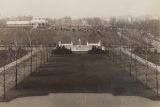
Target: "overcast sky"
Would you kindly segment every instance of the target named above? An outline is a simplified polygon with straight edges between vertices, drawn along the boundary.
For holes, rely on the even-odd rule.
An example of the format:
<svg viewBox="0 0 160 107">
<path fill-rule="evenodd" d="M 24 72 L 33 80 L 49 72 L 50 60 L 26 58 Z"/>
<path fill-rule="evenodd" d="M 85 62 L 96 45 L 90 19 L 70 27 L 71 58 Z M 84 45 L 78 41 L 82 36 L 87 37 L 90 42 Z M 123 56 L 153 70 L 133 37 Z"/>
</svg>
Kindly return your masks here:
<svg viewBox="0 0 160 107">
<path fill-rule="evenodd" d="M 56 18 L 65 16 L 69 16 L 77 18 L 78 17 L 93 17 L 97 16 L 101 17 L 114 16 L 133 15 L 139 16 L 149 14 L 160 15 L 160 0 L 0 0 L 0 12 L 2 16 L 9 16 L 28 15 L 32 15 L 36 17 L 51 17 Z"/>
</svg>

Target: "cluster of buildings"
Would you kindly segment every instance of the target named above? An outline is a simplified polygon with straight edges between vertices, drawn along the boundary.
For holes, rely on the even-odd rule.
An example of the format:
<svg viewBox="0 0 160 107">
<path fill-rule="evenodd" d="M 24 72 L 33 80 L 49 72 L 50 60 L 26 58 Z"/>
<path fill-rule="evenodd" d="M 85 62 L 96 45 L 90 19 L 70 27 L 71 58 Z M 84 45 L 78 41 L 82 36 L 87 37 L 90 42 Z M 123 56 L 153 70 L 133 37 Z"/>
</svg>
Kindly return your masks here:
<svg viewBox="0 0 160 107">
<path fill-rule="evenodd" d="M 100 26 L 101 25 L 108 27 L 112 26 L 113 23 L 111 22 L 123 22 L 132 23 L 141 21 L 152 20 L 160 20 L 160 17 L 158 16 L 149 16 L 135 17 L 131 16 L 127 15 L 129 16 L 116 17 L 112 17 L 98 18 L 98 20 L 95 20 L 95 18 L 88 18 L 78 19 L 74 20 L 70 18 L 72 17 L 64 17 L 59 19 L 55 19 L 55 23 L 50 26 L 54 29 L 71 29 L 77 27 L 81 28 L 79 29 L 89 28 L 93 25 L 92 24 L 96 23 L 96 21 L 100 21 L 101 22 Z M 7 21 L 6 24 L 7 27 L 30 27 L 35 28 L 42 27 L 46 27 L 50 24 L 49 23 L 46 19 L 42 18 L 33 18 L 32 20 L 26 21 Z M 95 24 L 95 25 L 99 26 L 96 24 Z"/>
<path fill-rule="evenodd" d="M 114 18 L 116 22 L 122 21 L 125 22 L 132 23 L 141 21 L 154 20 L 160 20 L 160 17 L 155 15 L 151 15 L 139 16 L 140 17 L 136 16 L 138 17 L 127 15 L 126 16 L 114 17 L 106 18 L 107 21 L 109 21 L 113 18 Z"/>
<path fill-rule="evenodd" d="M 55 29 L 59 30 L 57 29 L 65 30 L 70 30 L 79 29 L 83 29 L 89 27 L 91 27 L 91 25 L 89 25 L 85 19 L 77 19 L 75 20 L 70 17 L 62 17 L 64 18 L 57 19 L 53 25 L 52 23 L 51 27 L 54 29 Z"/>
</svg>

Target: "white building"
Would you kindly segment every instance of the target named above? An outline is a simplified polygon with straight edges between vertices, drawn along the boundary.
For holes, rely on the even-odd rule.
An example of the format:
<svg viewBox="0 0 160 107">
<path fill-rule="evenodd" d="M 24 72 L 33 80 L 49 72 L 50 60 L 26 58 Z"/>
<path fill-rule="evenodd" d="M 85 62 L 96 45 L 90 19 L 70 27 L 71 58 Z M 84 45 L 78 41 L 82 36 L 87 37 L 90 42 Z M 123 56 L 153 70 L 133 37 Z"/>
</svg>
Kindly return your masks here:
<svg viewBox="0 0 160 107">
<path fill-rule="evenodd" d="M 30 27 L 31 26 L 30 21 L 8 21 L 6 22 L 7 26 L 8 27 Z"/>
<path fill-rule="evenodd" d="M 9 27 L 30 27 L 35 28 L 40 27 L 44 27 L 48 26 L 48 21 L 44 20 L 46 19 L 40 18 L 35 18 L 29 21 L 7 21 L 6 23 L 8 28 Z"/>
<path fill-rule="evenodd" d="M 64 46 L 65 48 L 70 49 L 73 51 L 79 51 L 84 52 L 82 51 L 87 51 L 91 50 L 93 46 L 101 48 L 102 50 L 106 50 L 105 49 L 104 45 L 103 47 L 100 40 L 98 43 L 89 43 L 88 40 L 86 45 L 82 45 L 81 42 L 80 38 L 79 40 L 79 44 L 77 45 L 73 45 L 73 44 L 72 40 L 71 43 L 66 44 L 62 44 L 60 40 L 59 43 L 60 48 L 61 47 Z"/>
<path fill-rule="evenodd" d="M 98 43 L 88 43 L 88 40 L 87 42 L 87 46 L 95 46 L 100 47 L 101 45 L 102 47 L 101 42 L 100 40 Z"/>
<path fill-rule="evenodd" d="M 62 46 L 73 46 L 73 42 L 71 40 L 71 43 L 66 44 L 62 44 L 60 40 L 59 43 L 60 48 Z"/>
</svg>

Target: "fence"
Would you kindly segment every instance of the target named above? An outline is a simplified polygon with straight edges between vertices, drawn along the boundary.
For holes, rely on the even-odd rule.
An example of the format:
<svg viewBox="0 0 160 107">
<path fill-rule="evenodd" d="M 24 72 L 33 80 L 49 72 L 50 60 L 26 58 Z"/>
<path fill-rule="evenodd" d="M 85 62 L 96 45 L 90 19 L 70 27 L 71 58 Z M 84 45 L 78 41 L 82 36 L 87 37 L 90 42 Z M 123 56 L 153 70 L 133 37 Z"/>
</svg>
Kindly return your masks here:
<svg viewBox="0 0 160 107">
<path fill-rule="evenodd" d="M 128 71 L 130 75 L 131 76 L 132 76 L 135 81 L 140 81 L 142 83 L 148 88 L 152 89 L 155 93 L 157 97 L 159 97 L 160 91 L 159 86 L 160 76 L 159 74 L 160 70 L 160 66 L 157 65 L 142 58 L 133 53 L 128 50 L 121 47 L 117 48 L 110 48 L 110 54 L 109 54 L 111 58 L 114 63 L 119 65 L 123 70 L 124 72 Z"/>
<path fill-rule="evenodd" d="M 0 68 L 0 96 L 4 95 L 3 96 L 5 99 L 6 97 L 6 92 L 15 87 L 16 89 L 19 83 L 25 79 L 28 76 L 33 74 L 33 72 L 36 72 L 38 67 L 39 67 L 47 61 L 51 55 L 51 48 L 43 47 L 38 47 L 36 48 L 31 48 L 29 49 L 29 53 L 21 58 L 11 63 Z"/>
</svg>

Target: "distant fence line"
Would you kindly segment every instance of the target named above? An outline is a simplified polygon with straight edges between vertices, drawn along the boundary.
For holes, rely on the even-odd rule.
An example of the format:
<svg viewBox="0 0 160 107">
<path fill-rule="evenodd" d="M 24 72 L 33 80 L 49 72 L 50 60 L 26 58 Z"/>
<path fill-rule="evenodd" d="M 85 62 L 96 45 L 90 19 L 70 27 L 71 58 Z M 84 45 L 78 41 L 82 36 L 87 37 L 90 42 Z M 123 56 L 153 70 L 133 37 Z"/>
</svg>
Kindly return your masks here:
<svg viewBox="0 0 160 107">
<path fill-rule="evenodd" d="M 12 67 L 17 65 L 16 64 L 16 63 L 19 64 L 31 57 L 31 52 L 29 52 L 29 53 L 21 58 L 20 58 L 16 61 L 14 61 L 2 67 L 0 67 L 0 72 L 3 72 L 4 70 L 5 67 L 5 70 L 7 70 Z M 33 55 L 37 52 L 39 51 L 35 49 L 32 51 L 32 55 Z"/>
<path fill-rule="evenodd" d="M 143 64 L 146 64 L 147 63 L 149 67 L 153 68 L 154 69 L 159 71 L 160 73 L 160 66 L 157 65 L 149 61 L 142 58 L 135 54 L 130 52 L 130 51 L 127 50 L 122 47 L 120 47 L 119 50 L 121 49 L 122 52 L 127 55 L 133 58 L 134 59 L 135 59 Z"/>
</svg>

